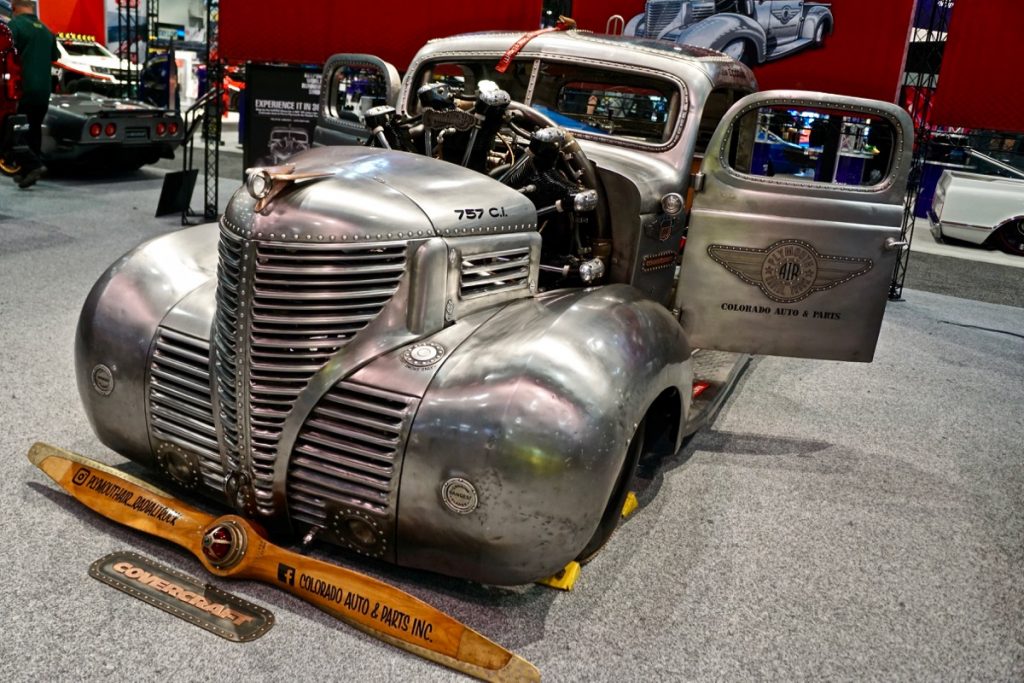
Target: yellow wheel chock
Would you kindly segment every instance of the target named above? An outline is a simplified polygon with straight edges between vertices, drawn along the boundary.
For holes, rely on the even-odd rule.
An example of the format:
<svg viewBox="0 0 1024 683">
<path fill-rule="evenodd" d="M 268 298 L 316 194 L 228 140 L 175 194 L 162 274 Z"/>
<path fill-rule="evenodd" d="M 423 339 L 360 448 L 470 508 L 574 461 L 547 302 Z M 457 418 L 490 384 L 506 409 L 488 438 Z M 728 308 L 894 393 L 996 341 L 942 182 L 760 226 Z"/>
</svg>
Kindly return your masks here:
<svg viewBox="0 0 1024 683">
<path fill-rule="evenodd" d="M 579 576 L 581 567 L 578 561 L 570 561 L 563 569 L 553 576 L 548 578 L 536 581 L 537 584 L 543 585 L 560 590 L 568 591 L 572 590 Z"/>
<path fill-rule="evenodd" d="M 537 584 L 543 585 L 560 590 L 571 591 L 579 577 L 581 566 L 579 562 L 575 561 L 570 561 L 563 569 L 553 576 L 536 581 Z M 628 493 L 621 512 L 621 518 L 627 518 L 639 508 L 639 502 L 634 492 L 630 491 Z"/>
<path fill-rule="evenodd" d="M 627 518 L 639 507 L 639 503 L 637 497 L 634 492 L 630 491 L 627 495 L 621 514 L 621 518 Z"/>
</svg>

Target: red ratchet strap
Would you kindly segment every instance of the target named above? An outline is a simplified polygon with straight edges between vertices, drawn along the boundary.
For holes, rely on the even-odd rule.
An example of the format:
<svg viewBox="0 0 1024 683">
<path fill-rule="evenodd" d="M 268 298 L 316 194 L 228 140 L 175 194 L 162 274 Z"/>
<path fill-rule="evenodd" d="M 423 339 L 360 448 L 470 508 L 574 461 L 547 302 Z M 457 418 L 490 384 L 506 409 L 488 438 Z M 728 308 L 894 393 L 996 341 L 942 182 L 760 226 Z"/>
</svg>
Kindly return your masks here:
<svg viewBox="0 0 1024 683">
<path fill-rule="evenodd" d="M 500 59 L 495 69 L 499 73 L 505 73 L 515 56 L 533 39 L 538 36 L 549 32 L 571 30 L 576 28 L 576 21 L 570 18 L 561 16 L 555 26 L 537 30 L 525 34 L 510 47 Z"/>
</svg>

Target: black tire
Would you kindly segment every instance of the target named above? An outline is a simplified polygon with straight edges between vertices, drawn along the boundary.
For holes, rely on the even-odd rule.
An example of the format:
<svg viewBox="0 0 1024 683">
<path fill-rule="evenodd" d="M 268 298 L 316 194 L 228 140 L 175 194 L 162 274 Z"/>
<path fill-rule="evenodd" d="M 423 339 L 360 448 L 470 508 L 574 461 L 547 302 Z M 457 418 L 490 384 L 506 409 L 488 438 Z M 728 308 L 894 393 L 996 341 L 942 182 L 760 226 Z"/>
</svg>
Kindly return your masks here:
<svg viewBox="0 0 1024 683">
<path fill-rule="evenodd" d="M 14 160 L 0 157 L 0 171 L 4 176 L 11 177 L 20 173 L 21 169 L 21 164 Z"/>
<path fill-rule="evenodd" d="M 629 443 L 623 465 L 601 519 L 591 539 L 577 557 L 577 561 L 584 564 L 590 561 L 609 540 L 619 524 L 623 507 L 644 448 L 645 432 L 645 424 L 642 420 Z"/>
<path fill-rule="evenodd" d="M 1001 250 L 1009 254 L 1020 256 L 1024 256 L 1024 220 L 1018 220 L 1007 224 L 1000 228 L 995 234 L 995 242 Z"/>
</svg>

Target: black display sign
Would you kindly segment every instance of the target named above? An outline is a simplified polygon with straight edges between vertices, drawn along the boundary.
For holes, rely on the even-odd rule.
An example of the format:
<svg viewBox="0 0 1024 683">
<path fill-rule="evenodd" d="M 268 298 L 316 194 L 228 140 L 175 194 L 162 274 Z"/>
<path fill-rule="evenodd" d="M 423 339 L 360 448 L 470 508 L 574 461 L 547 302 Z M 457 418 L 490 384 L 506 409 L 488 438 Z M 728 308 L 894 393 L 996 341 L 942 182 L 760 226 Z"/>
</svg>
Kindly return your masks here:
<svg viewBox="0 0 1024 683">
<path fill-rule="evenodd" d="M 313 66 L 275 65 L 249 63 L 246 68 L 245 110 L 242 138 L 243 142 L 243 164 L 246 169 L 256 166 L 274 166 L 282 164 L 293 154 L 310 148 L 319 107 L 321 68 Z"/>
</svg>

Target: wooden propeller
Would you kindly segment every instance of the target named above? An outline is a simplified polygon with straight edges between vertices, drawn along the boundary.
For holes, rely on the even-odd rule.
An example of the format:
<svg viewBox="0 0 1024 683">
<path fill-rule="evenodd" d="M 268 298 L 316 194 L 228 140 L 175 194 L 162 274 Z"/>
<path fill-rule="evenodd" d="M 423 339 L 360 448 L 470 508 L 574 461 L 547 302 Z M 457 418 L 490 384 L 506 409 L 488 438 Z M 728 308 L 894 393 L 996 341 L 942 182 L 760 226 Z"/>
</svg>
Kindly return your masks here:
<svg viewBox="0 0 1024 683">
<path fill-rule="evenodd" d="M 89 458 L 43 443 L 35 443 L 28 453 L 29 460 L 81 503 L 109 519 L 178 544 L 196 556 L 209 571 L 217 576 L 256 580 L 275 585 L 375 637 L 417 655 L 486 681 L 540 681 L 540 673 L 532 664 L 408 593 L 361 573 L 307 557 L 273 545 L 251 524 L 237 515 L 214 516 L 187 505 L 151 485 Z"/>
</svg>

